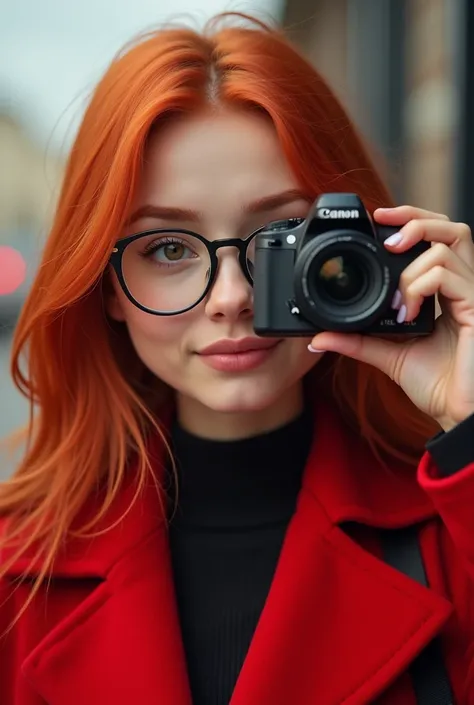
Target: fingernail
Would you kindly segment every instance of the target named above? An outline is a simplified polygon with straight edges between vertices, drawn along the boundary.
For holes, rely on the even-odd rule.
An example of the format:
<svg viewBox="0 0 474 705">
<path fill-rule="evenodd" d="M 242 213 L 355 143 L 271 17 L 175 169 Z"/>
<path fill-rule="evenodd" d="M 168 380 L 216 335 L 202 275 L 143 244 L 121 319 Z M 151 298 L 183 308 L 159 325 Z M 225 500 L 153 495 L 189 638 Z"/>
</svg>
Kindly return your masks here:
<svg viewBox="0 0 474 705">
<path fill-rule="evenodd" d="M 399 309 L 401 304 L 402 296 L 401 292 L 397 289 L 393 297 L 391 305 L 392 309 Z"/>
<path fill-rule="evenodd" d="M 384 241 L 384 245 L 393 246 L 398 245 L 401 241 L 403 236 L 400 232 L 396 232 L 390 236 Z"/>
<path fill-rule="evenodd" d="M 315 348 L 310 344 L 308 346 L 308 350 L 312 353 L 322 353 L 327 351 L 317 349 Z"/>
<path fill-rule="evenodd" d="M 407 312 L 407 308 L 406 305 L 402 305 L 400 308 L 396 319 L 399 324 L 403 323 L 405 320 Z"/>
</svg>

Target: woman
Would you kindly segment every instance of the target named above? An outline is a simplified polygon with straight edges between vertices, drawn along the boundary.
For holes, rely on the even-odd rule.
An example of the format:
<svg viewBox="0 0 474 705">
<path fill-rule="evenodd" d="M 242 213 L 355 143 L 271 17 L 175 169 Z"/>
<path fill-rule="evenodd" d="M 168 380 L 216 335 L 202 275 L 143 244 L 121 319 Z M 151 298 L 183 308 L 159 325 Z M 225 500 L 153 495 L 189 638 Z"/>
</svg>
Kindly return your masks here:
<svg viewBox="0 0 474 705">
<path fill-rule="evenodd" d="M 70 156 L 56 214 L 40 270 L 15 334 L 13 377 L 38 411 L 30 423 L 27 452 L 15 475 L 1 487 L 2 539 L 0 622 L 0 683 L 3 705 L 155 705 L 321 705 L 370 703 L 414 705 L 420 699 L 414 665 L 436 637 L 455 703 L 473 703 L 474 488 L 474 251 L 468 226 L 410 206 L 394 207 L 352 125 L 324 81 L 277 32 L 255 23 L 248 27 L 210 28 L 202 35 L 183 28 L 149 34 L 114 61 L 95 91 Z M 393 304 L 400 321 L 413 321 L 424 298 L 438 294 L 442 309 L 433 336 L 405 342 L 323 332 L 313 338 L 259 339 L 252 328 L 252 233 L 271 220 L 304 218 L 315 196 L 328 190 L 358 193 L 379 224 L 399 227 L 399 234 L 386 243 L 388 251 L 401 254 L 423 239 L 433 245 L 404 270 Z M 386 562 L 382 531 L 416 526 L 429 588 Z M 217 273 L 205 298 L 208 265 L 190 286 L 187 263 L 207 263 L 209 243 L 219 242 Z M 20 357 L 27 349 L 29 364 L 23 371 Z"/>
</svg>

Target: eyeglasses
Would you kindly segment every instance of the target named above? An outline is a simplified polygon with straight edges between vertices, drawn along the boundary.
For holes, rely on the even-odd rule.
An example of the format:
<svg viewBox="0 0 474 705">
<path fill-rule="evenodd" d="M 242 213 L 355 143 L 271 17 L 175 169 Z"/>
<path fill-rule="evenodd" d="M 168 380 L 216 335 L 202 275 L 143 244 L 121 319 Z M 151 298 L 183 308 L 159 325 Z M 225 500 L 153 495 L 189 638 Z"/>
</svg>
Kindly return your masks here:
<svg viewBox="0 0 474 705">
<path fill-rule="evenodd" d="M 240 266 L 249 284 L 253 286 L 253 273 L 255 257 L 255 236 L 264 228 L 259 228 L 245 239 L 235 238 L 209 241 L 202 236 L 191 231 L 179 229 L 163 229 L 149 230 L 117 240 L 109 261 L 116 273 L 119 282 L 128 299 L 141 310 L 156 315 L 167 316 L 186 312 L 196 306 L 206 297 L 214 282 L 218 268 L 217 250 L 224 247 L 233 247 L 237 249 Z"/>
</svg>

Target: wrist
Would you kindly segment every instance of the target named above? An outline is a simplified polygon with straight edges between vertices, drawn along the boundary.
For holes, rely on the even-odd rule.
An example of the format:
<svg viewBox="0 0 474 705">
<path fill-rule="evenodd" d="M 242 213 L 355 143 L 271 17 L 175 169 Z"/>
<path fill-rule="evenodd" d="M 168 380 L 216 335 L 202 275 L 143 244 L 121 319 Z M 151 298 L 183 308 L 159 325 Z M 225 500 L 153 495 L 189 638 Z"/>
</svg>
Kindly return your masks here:
<svg viewBox="0 0 474 705">
<path fill-rule="evenodd" d="M 440 426 L 441 430 L 447 433 L 458 425 L 459 421 L 454 421 L 454 420 L 447 417 L 444 417 L 440 419 L 434 419 L 438 424 Z M 462 421 L 463 419 L 459 420 Z"/>
<path fill-rule="evenodd" d="M 467 419 L 474 415 L 474 409 L 473 409 L 458 417 L 460 418 L 454 418 L 449 416 L 445 416 L 432 419 L 439 425 L 442 430 L 446 433 L 453 429 L 457 426 L 462 423 Z"/>
</svg>

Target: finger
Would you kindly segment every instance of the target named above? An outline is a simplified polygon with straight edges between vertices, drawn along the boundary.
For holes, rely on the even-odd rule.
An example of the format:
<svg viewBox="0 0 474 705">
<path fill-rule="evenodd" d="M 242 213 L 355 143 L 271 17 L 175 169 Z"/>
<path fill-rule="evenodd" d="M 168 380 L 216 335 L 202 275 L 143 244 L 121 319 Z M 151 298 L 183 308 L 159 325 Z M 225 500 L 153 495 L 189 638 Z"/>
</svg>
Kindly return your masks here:
<svg viewBox="0 0 474 705">
<path fill-rule="evenodd" d="M 441 295 L 450 302 L 464 302 L 465 321 L 457 320 L 462 325 L 472 325 L 474 312 L 474 276 L 470 280 L 441 266 L 436 266 L 412 282 L 405 290 L 404 302 L 399 311 L 398 322 L 413 320 L 418 314 L 424 299 L 437 293 Z"/>
<path fill-rule="evenodd" d="M 392 208 L 379 208 L 374 211 L 374 219 L 378 222 L 389 225 L 399 225 L 401 226 L 414 219 L 428 219 L 430 220 L 437 219 L 445 221 L 450 221 L 447 215 L 408 205 L 402 205 Z"/>
<path fill-rule="evenodd" d="M 332 351 L 376 367 L 396 381 L 397 369 L 399 370 L 403 343 L 395 342 L 384 339 L 358 334 L 343 334 L 328 332 L 323 332 L 314 337 L 311 344 L 313 348 L 319 351 Z"/>
<path fill-rule="evenodd" d="M 416 279 L 431 269 L 436 266 L 442 266 L 463 277 L 468 281 L 474 278 L 474 271 L 451 249 L 445 243 L 435 243 L 431 248 L 420 255 L 402 271 L 399 282 L 399 289 L 403 292 Z"/>
<path fill-rule="evenodd" d="M 472 268 L 474 268 L 474 246 L 470 228 L 466 224 L 434 219 L 430 220 L 412 220 L 399 230 L 398 239 L 393 236 L 387 239 L 384 244 L 390 252 L 403 252 L 409 249 L 419 242 L 442 243 L 449 247 Z"/>
</svg>

